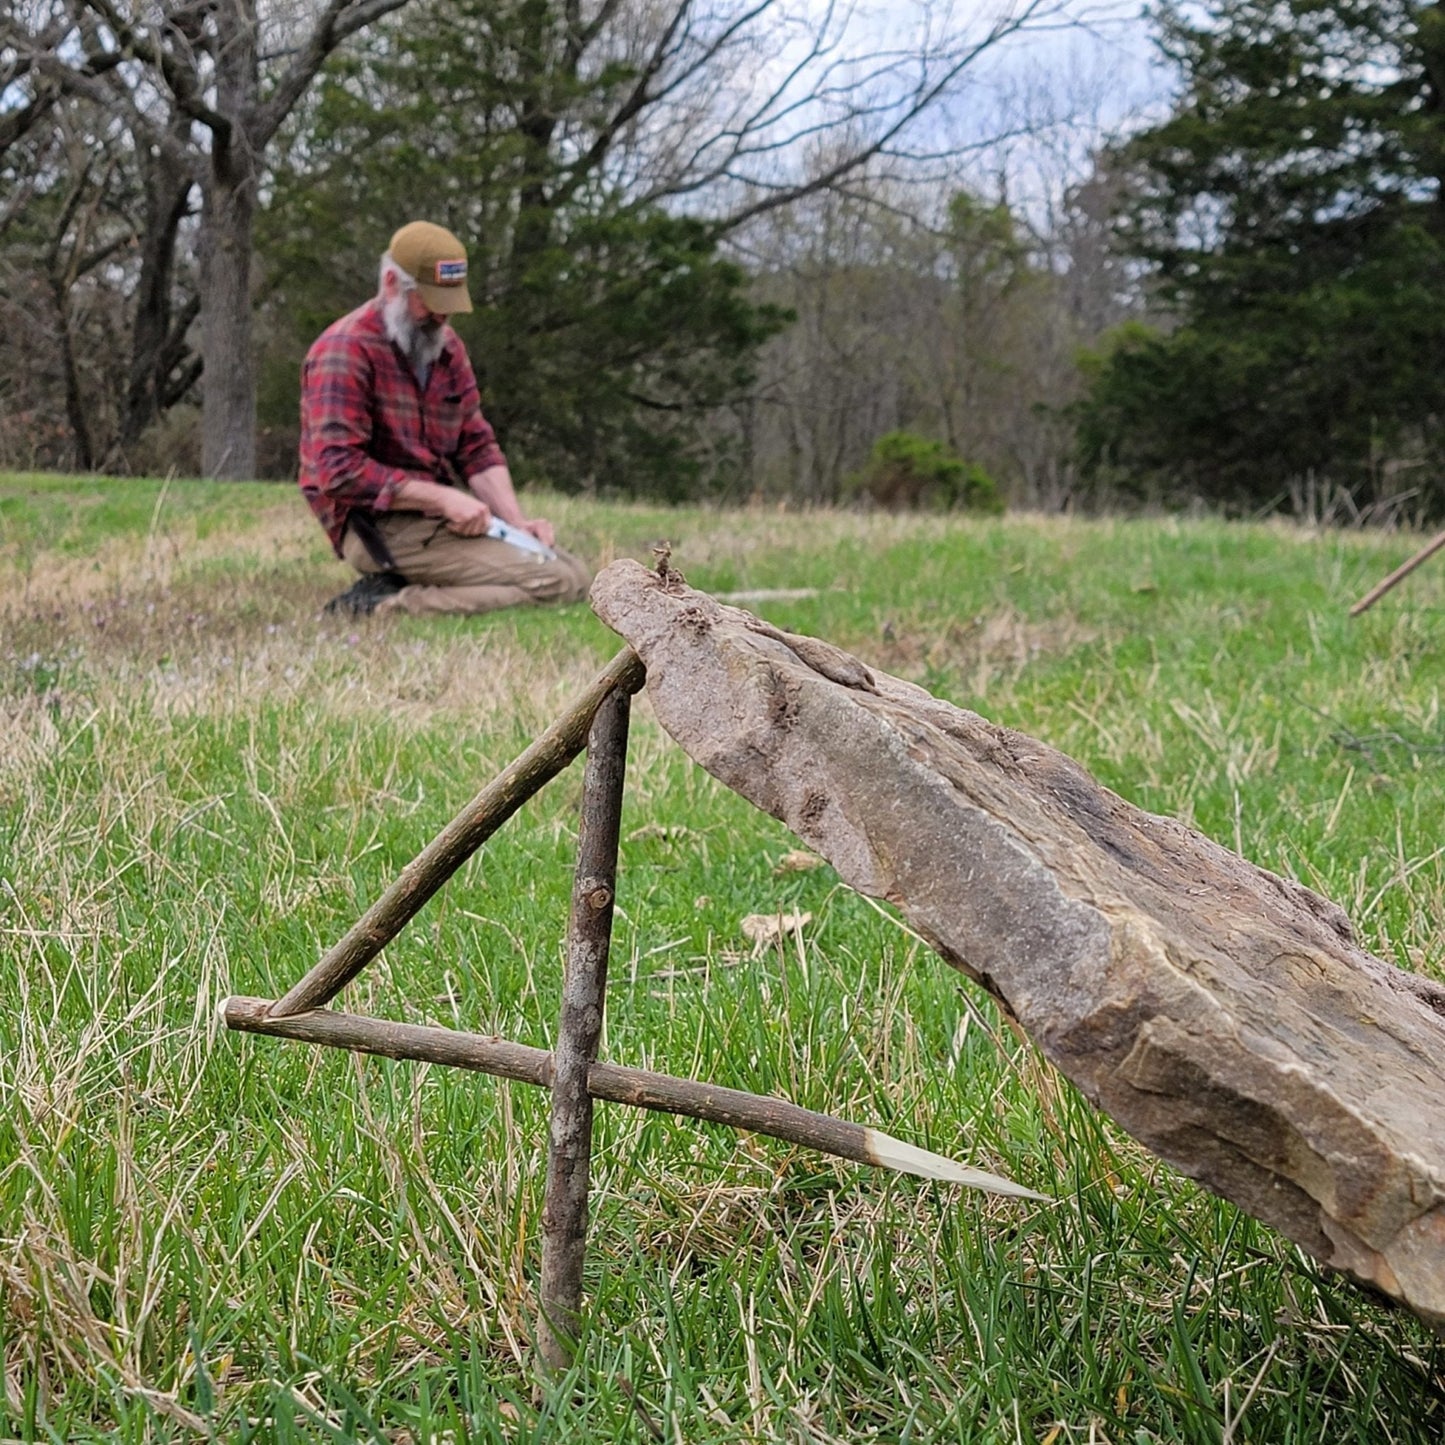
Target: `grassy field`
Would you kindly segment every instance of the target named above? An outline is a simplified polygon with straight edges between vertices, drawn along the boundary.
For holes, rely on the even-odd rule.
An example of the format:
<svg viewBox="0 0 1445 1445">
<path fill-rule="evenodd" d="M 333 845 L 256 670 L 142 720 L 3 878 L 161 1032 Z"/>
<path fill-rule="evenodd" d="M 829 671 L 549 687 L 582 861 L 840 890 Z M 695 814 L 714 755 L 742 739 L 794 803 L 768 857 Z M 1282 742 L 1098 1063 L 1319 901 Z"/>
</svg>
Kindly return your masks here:
<svg viewBox="0 0 1445 1445">
<path fill-rule="evenodd" d="M 1384 1309 L 1144 1153 L 1080 1100 L 978 993 L 827 870 L 780 867 L 796 840 L 688 763 L 639 702 L 634 721 L 604 1058 L 790 1097 L 1014 1177 L 1058 1201 L 1027 1205 L 867 1171 L 717 1127 L 602 1107 L 581 1370 L 541 1392 L 530 1365 L 547 1099 L 527 1086 L 229 1034 L 215 1020 L 221 997 L 284 992 L 452 815 L 566 704 L 618 645 L 584 607 L 459 621 L 339 622 L 318 611 L 349 580 L 290 488 L 8 477 L 0 490 L 0 1438 L 60 1441 L 939 1441 L 1066 1445 L 1088 1442 L 1437 1442 L 1445 1431 L 1445 1349 L 1416 1321 Z M 664 536 L 690 581 L 707 589 L 817 588 L 757 611 L 1068 751 L 1112 788 L 1334 898 L 1385 959 L 1445 977 L 1444 562 L 1432 563 L 1357 622 L 1346 608 L 1419 540 L 1180 521 L 969 520 L 622 508 L 559 500 L 545 509 L 591 561 L 639 555 Z M 548 1044 L 554 1024 L 581 773 L 575 766 L 515 818 L 343 997 L 348 1008 Z M 780 908 L 812 914 L 801 937 L 755 955 L 740 920 Z"/>
</svg>

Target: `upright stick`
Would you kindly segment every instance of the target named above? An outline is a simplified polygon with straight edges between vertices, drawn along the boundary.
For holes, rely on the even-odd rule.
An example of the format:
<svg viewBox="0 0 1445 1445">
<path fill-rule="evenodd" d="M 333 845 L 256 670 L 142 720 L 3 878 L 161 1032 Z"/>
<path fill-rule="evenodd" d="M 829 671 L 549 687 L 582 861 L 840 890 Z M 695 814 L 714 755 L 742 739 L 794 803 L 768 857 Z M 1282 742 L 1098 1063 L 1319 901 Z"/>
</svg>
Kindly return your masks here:
<svg viewBox="0 0 1445 1445">
<path fill-rule="evenodd" d="M 599 706 L 588 740 L 580 835 L 570 914 L 561 1012 L 554 1056 L 551 1126 L 542 1222 L 543 1244 L 537 1347 L 543 1370 L 554 1375 L 570 1366 L 579 1329 L 587 1226 L 593 1108 L 587 1074 L 596 1059 L 601 1032 L 613 912 L 630 703 L 628 694 L 616 691 Z"/>
<path fill-rule="evenodd" d="M 1382 581 L 1350 609 L 1350 616 L 1357 616 L 1365 611 L 1420 565 L 1445 545 L 1445 531 L 1435 537 L 1423 548 Z"/>
<path fill-rule="evenodd" d="M 630 694 L 642 686 L 646 673 L 635 653 L 626 648 L 612 660 L 577 702 L 494 780 L 421 852 L 338 943 L 274 1007 L 275 1016 L 285 1016 L 324 1006 L 369 963 L 474 852 L 534 794 L 572 762 L 583 747 L 600 704 L 617 693 Z"/>
</svg>

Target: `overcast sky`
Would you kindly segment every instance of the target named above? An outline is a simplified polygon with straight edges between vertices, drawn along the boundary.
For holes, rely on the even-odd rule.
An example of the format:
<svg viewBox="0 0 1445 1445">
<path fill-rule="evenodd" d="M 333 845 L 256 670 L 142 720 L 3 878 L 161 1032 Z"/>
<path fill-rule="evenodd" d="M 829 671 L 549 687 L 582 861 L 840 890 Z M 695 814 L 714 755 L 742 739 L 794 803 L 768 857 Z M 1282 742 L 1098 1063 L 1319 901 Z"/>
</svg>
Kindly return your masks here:
<svg viewBox="0 0 1445 1445">
<path fill-rule="evenodd" d="M 962 153 L 967 173 L 1008 191 L 1010 199 L 1028 207 L 1085 173 L 1090 155 L 1103 141 L 1161 116 L 1173 87 L 1173 77 L 1159 60 L 1138 0 L 1041 0 L 1026 26 L 982 53 L 948 99 L 908 134 L 911 150 Z M 804 25 L 846 25 L 846 38 L 840 49 L 858 57 L 913 50 L 943 36 L 983 39 L 1004 15 L 1021 15 L 1031 0 L 859 0 L 849 11 L 827 0 L 797 0 Z M 796 28 L 793 43 L 783 49 L 775 62 L 780 72 L 804 40 Z"/>
</svg>

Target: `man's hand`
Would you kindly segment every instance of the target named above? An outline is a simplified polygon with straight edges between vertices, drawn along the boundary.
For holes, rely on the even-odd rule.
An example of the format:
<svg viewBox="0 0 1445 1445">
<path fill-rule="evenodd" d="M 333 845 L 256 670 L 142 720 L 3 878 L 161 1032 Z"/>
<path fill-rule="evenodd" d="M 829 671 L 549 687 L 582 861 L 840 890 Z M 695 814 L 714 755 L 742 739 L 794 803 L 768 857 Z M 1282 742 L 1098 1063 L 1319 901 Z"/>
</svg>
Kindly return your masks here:
<svg viewBox="0 0 1445 1445">
<path fill-rule="evenodd" d="M 490 507 L 491 512 L 504 522 L 527 532 L 548 548 L 555 547 L 555 532 L 551 522 L 541 518 L 527 519 L 522 512 L 508 468 L 505 464 L 498 464 L 468 476 L 468 484 L 473 494 Z"/>
<path fill-rule="evenodd" d="M 484 536 L 492 520 L 492 510 L 474 495 L 456 488 L 446 488 L 443 516 L 447 528 L 456 534 L 466 537 Z"/>
</svg>

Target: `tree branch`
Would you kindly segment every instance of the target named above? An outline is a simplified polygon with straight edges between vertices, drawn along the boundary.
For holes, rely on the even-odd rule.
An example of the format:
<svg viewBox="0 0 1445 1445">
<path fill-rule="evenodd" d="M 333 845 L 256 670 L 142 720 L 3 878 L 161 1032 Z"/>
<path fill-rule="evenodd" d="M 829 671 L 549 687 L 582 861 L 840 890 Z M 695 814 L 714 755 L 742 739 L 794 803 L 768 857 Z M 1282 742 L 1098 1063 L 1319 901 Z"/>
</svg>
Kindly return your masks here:
<svg viewBox="0 0 1445 1445">
<path fill-rule="evenodd" d="M 901 115 L 872 141 L 846 156 L 807 181 L 778 189 L 775 193 L 738 209 L 717 223 L 714 233 L 724 235 L 758 216 L 828 188 L 885 151 L 891 142 L 936 101 L 958 77 L 983 54 L 1006 38 L 1026 27 L 1031 19 L 1052 6 L 1052 0 L 1030 0 L 1019 13 L 998 21 L 986 36 L 954 58 L 934 82 L 920 84 Z"/>
<path fill-rule="evenodd" d="M 159 410 L 167 410 L 182 400 L 202 375 L 204 363 L 201 355 L 192 355 L 178 375 L 167 381 L 158 398 Z"/>
<path fill-rule="evenodd" d="M 327 59 L 342 42 L 374 21 L 405 6 L 410 0 L 329 0 L 327 7 L 295 52 L 293 60 L 264 102 L 254 108 L 248 129 L 251 145 L 258 151 L 267 144 L 298 102 Z"/>
<path fill-rule="evenodd" d="M 82 0 L 83 4 L 110 29 L 124 55 L 132 55 L 161 77 L 181 112 L 211 130 L 218 143 L 224 144 L 231 138 L 233 119 L 212 108 L 203 100 L 199 74 L 194 64 L 182 58 L 164 44 L 152 40 L 139 31 L 107 0 Z M 166 12 L 166 22 L 173 24 L 178 34 L 185 35 L 185 29 L 173 21 L 173 12 Z"/>
</svg>

